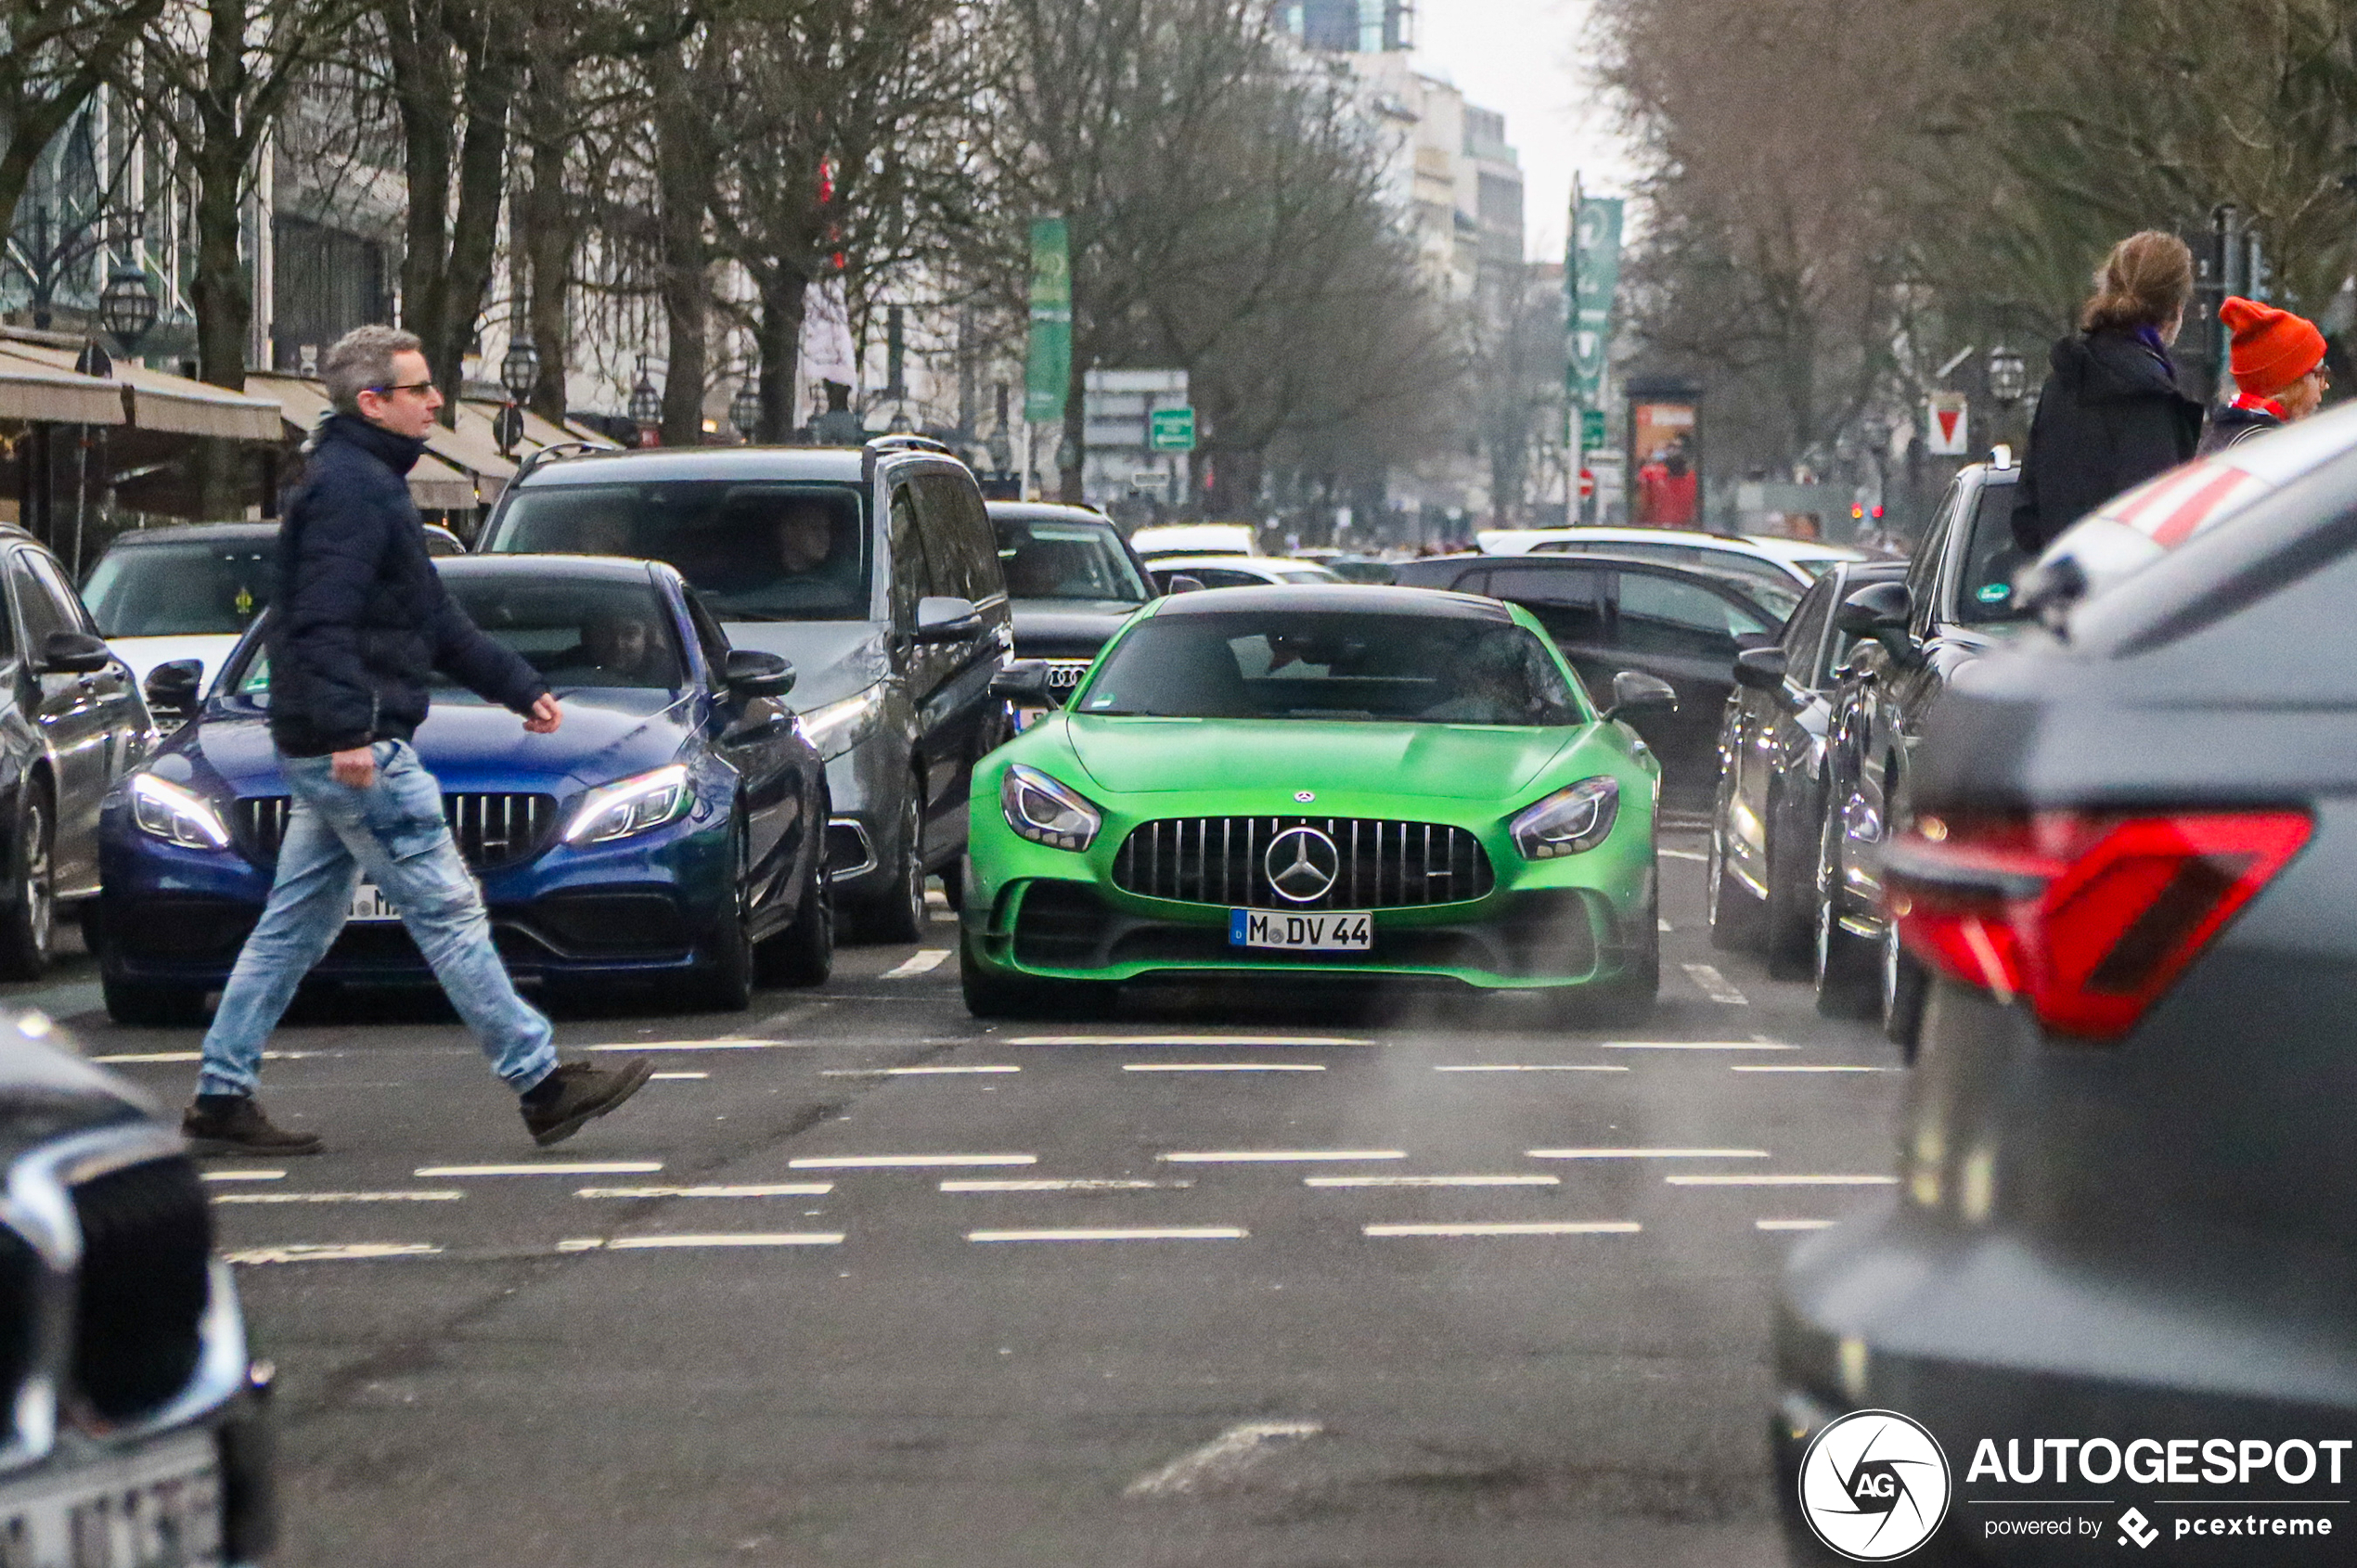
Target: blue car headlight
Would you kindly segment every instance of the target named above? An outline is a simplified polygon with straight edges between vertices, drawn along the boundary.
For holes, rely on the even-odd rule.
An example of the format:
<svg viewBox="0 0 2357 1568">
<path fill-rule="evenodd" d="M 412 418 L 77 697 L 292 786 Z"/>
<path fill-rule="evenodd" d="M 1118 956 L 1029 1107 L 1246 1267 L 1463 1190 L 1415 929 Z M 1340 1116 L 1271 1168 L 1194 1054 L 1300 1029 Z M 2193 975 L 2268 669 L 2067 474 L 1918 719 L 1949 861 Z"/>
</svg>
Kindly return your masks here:
<svg viewBox="0 0 2357 1568">
<path fill-rule="evenodd" d="M 230 835 L 213 805 L 200 795 L 149 774 L 135 774 L 129 788 L 135 823 L 142 831 L 184 847 L 201 849 L 227 849 L 231 844 Z"/>
<path fill-rule="evenodd" d="M 1101 828 L 1101 813 L 1086 799 L 1044 773 L 1022 765 L 1011 765 L 1002 778 L 1000 792 L 1002 813 L 1010 827 L 1024 839 L 1050 847 L 1077 852 L 1087 850 Z"/>
<path fill-rule="evenodd" d="M 1584 779 L 1547 796 L 1513 817 L 1509 826 L 1515 847 L 1525 859 L 1535 861 L 1578 854 L 1601 844 L 1609 835 L 1616 819 L 1619 787 L 1616 778 L 1601 776 Z"/>
<path fill-rule="evenodd" d="M 562 835 L 565 842 L 575 845 L 605 842 L 638 834 L 677 819 L 688 812 L 694 801 L 686 765 L 675 764 L 595 789 L 587 792 Z"/>
</svg>

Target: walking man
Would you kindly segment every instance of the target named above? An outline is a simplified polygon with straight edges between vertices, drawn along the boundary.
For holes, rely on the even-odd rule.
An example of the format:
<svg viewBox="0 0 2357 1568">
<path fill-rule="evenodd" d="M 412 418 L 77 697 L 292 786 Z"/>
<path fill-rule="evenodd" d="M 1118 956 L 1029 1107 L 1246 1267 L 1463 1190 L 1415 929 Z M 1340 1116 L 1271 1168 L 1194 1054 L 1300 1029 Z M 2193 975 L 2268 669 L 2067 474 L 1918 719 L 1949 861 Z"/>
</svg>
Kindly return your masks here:
<svg viewBox="0 0 2357 1568">
<path fill-rule="evenodd" d="M 637 1093 L 652 1073 L 644 1057 L 610 1069 L 557 1061 L 548 1021 L 519 996 L 494 946 L 481 893 L 446 829 L 439 783 L 421 765 L 410 739 L 428 711 L 427 681 L 436 670 L 518 713 L 535 735 L 557 731 L 561 709 L 531 664 L 483 634 L 442 588 L 405 482 L 443 401 L 415 335 L 374 325 L 354 330 L 327 351 L 321 374 L 333 406 L 280 531 L 277 589 L 266 627 L 270 730 L 293 802 L 266 907 L 239 955 L 205 1041 L 197 1093 L 182 1126 L 196 1153 L 316 1154 L 319 1138 L 273 1126 L 255 1099 L 263 1047 L 302 980 L 339 935 L 362 876 L 385 893 L 500 1077 L 520 1094 L 526 1128 L 542 1146 L 558 1142 Z"/>
</svg>

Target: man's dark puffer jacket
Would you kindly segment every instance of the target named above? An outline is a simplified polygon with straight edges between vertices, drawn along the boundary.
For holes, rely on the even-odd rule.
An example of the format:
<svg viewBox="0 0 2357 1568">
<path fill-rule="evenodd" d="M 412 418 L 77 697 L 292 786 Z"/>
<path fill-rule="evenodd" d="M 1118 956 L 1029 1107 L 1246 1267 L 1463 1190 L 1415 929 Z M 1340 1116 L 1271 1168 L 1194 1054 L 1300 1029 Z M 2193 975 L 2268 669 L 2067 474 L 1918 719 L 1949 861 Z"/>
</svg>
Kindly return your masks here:
<svg viewBox="0 0 2357 1568">
<path fill-rule="evenodd" d="M 277 588 L 264 631 L 270 663 L 269 725 L 277 748 L 287 756 L 315 756 L 412 736 L 429 710 L 429 677 L 437 669 L 487 699 L 524 714 L 548 688 L 527 662 L 483 634 L 445 592 L 430 557 L 405 477 L 423 452 L 423 443 L 349 416 L 330 418 L 311 457 L 308 474 L 289 508 L 279 536 Z"/>
</svg>

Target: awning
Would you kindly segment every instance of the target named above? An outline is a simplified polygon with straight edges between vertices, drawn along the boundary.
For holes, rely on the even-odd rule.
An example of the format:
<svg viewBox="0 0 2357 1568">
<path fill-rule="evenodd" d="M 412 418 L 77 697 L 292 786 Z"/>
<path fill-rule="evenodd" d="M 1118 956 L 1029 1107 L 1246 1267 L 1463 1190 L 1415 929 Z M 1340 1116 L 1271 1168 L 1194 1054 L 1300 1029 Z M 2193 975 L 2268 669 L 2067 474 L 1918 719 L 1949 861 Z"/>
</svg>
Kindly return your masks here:
<svg viewBox="0 0 2357 1568">
<path fill-rule="evenodd" d="M 277 412 L 270 401 L 150 369 L 125 359 L 114 362 L 111 379 L 78 376 L 71 368 L 75 355 L 65 349 L 11 341 L 0 354 L 0 362 L 20 361 L 56 376 L 109 390 L 118 409 L 113 418 L 96 418 L 84 413 L 45 413 L 15 416 L 72 422 L 122 425 L 157 432 L 275 443 L 280 436 Z M 126 391 L 129 418 L 122 417 Z"/>
<path fill-rule="evenodd" d="M 430 454 L 420 457 L 406 478 L 413 501 L 420 510 L 470 512 L 477 507 L 476 482 L 469 476 Z"/>
<path fill-rule="evenodd" d="M 557 424 L 525 409 L 522 414 L 522 437 L 516 453 L 518 459 L 555 443 L 586 442 L 601 449 L 619 450 L 618 444 L 595 431 Z M 501 404 L 470 398 L 460 405 L 457 429 L 462 432 L 496 451 L 496 420 Z"/>
<path fill-rule="evenodd" d="M 483 507 L 494 505 L 517 472 L 518 462 L 501 455 L 486 423 L 479 418 L 470 418 L 470 410 L 462 405 L 458 412 L 459 427 L 455 430 L 437 424 L 431 428 L 425 440 L 429 453 L 474 478 L 476 498 Z"/>
<path fill-rule="evenodd" d="M 121 426 L 126 421 L 121 387 L 99 378 L 85 376 L 32 357 L 0 352 L 0 419 Z"/>
<path fill-rule="evenodd" d="M 430 438 L 428 454 L 420 458 L 406 477 L 411 498 L 420 510 L 470 512 L 478 507 L 476 482 L 460 469 L 436 456 Z M 250 390 L 274 401 L 288 433 L 299 440 L 316 429 L 331 405 L 321 383 L 295 377 L 267 374 L 248 376 Z"/>
</svg>

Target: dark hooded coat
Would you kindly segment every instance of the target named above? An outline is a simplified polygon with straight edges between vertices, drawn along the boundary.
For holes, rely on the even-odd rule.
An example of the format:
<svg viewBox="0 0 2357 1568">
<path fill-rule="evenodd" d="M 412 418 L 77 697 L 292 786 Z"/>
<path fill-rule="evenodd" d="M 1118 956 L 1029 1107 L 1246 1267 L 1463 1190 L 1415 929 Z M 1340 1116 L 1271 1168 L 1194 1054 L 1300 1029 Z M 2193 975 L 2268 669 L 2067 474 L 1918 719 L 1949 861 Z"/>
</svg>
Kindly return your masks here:
<svg viewBox="0 0 2357 1568">
<path fill-rule="evenodd" d="M 2064 339 L 2052 350 L 2052 370 L 2037 406 L 2011 521 L 2017 545 L 2033 557 L 2070 524 L 2122 492 L 2194 457 L 2202 432 L 2205 406 L 2179 390 L 2168 357 L 2132 332 L 2106 328 Z"/>
</svg>

